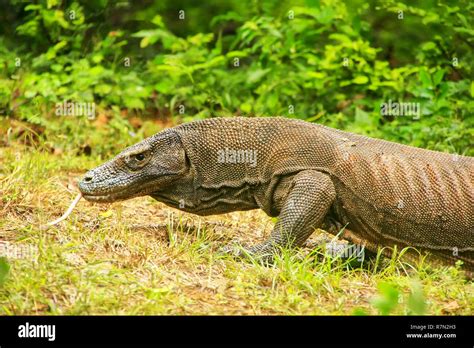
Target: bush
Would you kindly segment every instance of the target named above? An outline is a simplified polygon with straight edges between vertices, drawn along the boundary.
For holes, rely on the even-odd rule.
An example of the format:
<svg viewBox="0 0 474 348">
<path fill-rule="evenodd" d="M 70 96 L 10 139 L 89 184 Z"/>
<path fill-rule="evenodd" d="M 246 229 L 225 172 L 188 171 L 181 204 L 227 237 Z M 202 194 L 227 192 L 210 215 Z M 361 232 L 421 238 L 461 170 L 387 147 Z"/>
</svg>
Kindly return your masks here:
<svg viewBox="0 0 474 348">
<path fill-rule="evenodd" d="M 140 128 L 149 119 L 177 117 L 184 121 L 226 115 L 266 116 L 279 115 L 315 121 L 334 127 L 423 147 L 472 155 L 474 97 L 473 68 L 473 3 L 463 0 L 454 5 L 449 1 L 418 1 L 407 3 L 392 1 L 356 1 L 348 5 L 341 1 L 291 1 L 281 4 L 271 1 L 260 1 L 255 7 L 245 6 L 236 1 L 225 2 L 211 1 L 204 6 L 196 2 L 162 1 L 137 5 L 126 2 L 115 3 L 97 0 L 84 4 L 73 1 L 48 0 L 33 4 L 12 1 L 1 18 L 5 35 L 0 38 L 0 62 L 3 72 L 0 82 L 0 115 L 21 120 L 40 126 L 47 138 L 57 146 L 73 148 L 94 144 L 94 151 L 105 154 L 131 141 L 129 134 L 134 130 L 140 138 L 148 132 Z M 102 120 L 74 119 L 54 116 L 55 105 L 66 101 L 95 103 Z M 390 102 L 420 103 L 420 117 L 400 117 L 381 114 L 381 105 Z M 104 134 L 122 139 L 115 144 L 101 144 Z"/>
</svg>

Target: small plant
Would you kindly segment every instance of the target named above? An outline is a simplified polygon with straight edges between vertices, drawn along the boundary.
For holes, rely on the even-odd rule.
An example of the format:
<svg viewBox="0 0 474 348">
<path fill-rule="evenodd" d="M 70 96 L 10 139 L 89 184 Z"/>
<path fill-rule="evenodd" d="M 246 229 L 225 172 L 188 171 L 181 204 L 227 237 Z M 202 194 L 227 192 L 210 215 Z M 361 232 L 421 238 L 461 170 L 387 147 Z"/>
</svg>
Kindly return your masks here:
<svg viewBox="0 0 474 348">
<path fill-rule="evenodd" d="M 10 266 L 6 258 L 4 257 L 0 257 L 0 287 L 1 285 L 2 287 L 6 280 L 10 270 Z"/>
<path fill-rule="evenodd" d="M 398 308 L 405 313 L 403 314 L 418 315 L 422 315 L 426 313 L 426 300 L 423 293 L 423 289 L 421 283 L 417 282 L 412 283 L 409 295 L 407 299 L 402 294 L 396 284 L 388 282 L 380 282 L 377 287 L 378 289 L 378 295 L 372 299 L 371 303 L 377 310 L 380 315 L 387 315 L 394 314 Z M 358 311 L 356 314 L 360 314 Z"/>
</svg>

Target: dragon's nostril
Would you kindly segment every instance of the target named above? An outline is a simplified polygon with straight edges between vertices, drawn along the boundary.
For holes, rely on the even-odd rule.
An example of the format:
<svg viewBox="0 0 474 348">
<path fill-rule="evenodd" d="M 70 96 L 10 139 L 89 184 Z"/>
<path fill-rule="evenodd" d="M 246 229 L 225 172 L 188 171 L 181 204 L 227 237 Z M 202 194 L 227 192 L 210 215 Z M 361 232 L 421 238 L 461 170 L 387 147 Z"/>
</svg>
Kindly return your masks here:
<svg viewBox="0 0 474 348">
<path fill-rule="evenodd" d="M 92 178 L 93 180 L 92 176 L 85 176 L 83 181 L 87 183 L 88 183 L 92 182 Z"/>
</svg>

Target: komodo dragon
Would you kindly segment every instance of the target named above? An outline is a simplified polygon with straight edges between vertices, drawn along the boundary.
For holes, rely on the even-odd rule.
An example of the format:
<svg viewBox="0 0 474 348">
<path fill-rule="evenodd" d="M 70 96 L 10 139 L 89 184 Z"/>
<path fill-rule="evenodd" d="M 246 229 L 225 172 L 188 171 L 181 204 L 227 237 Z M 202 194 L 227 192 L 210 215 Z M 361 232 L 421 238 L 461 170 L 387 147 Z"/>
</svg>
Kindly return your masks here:
<svg viewBox="0 0 474 348">
<path fill-rule="evenodd" d="M 147 195 L 172 207 L 200 215 L 218 214 L 259 208 L 272 217 L 279 217 L 269 239 L 246 250 L 249 254 L 262 257 L 270 255 L 282 247 L 301 246 L 316 228 L 323 228 L 334 234 L 344 227 L 341 237 L 374 251 L 383 246 L 413 247 L 431 252 L 446 261 L 462 260 L 468 270 L 474 270 L 474 158 L 427 150 L 358 135 L 299 120 L 276 117 L 254 118 L 235 117 L 231 118 L 216 118 L 187 123 L 160 132 L 126 149 L 110 161 L 88 172 L 78 185 L 85 199 L 95 202 L 111 202 Z"/>
</svg>

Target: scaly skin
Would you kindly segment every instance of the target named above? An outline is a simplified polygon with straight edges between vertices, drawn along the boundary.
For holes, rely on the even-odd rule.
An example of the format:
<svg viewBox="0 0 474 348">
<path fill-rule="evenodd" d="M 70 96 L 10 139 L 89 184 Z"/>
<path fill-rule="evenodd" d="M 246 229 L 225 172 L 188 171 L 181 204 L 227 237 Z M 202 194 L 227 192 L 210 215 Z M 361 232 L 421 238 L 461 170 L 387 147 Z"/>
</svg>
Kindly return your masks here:
<svg viewBox="0 0 474 348">
<path fill-rule="evenodd" d="M 165 130 L 126 149 L 112 160 L 88 172 L 78 187 L 88 201 L 109 202 L 147 195 L 172 207 L 200 215 L 219 214 L 238 210 L 261 209 L 271 216 L 280 216 L 270 238 L 261 244 L 249 248 L 246 252 L 260 256 L 272 255 L 281 247 L 300 247 L 316 228 L 323 227 L 334 233 L 347 226 L 341 236 L 374 251 L 383 246 L 413 247 L 433 253 L 445 260 L 462 260 L 467 269 L 474 270 L 474 158 L 426 150 L 357 135 L 302 121 L 279 118 L 236 118 L 211 119 L 189 123 Z"/>
</svg>

